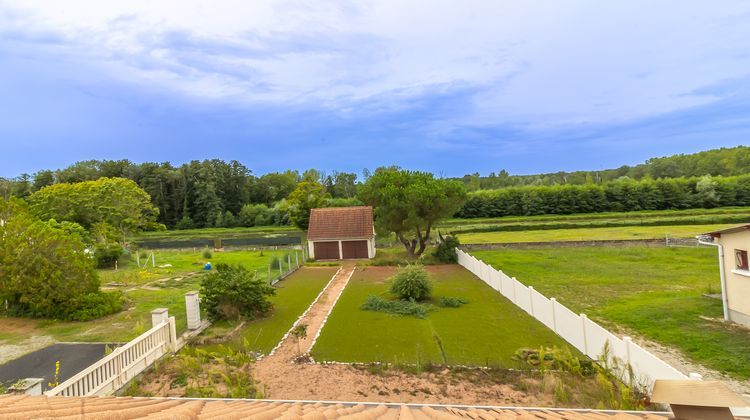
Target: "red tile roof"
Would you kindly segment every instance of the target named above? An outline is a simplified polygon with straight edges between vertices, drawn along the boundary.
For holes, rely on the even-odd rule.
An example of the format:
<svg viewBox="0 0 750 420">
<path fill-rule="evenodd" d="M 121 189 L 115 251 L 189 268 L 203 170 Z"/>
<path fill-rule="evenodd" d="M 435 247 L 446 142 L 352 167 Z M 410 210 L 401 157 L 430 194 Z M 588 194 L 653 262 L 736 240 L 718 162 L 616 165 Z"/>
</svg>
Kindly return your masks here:
<svg viewBox="0 0 750 420">
<path fill-rule="evenodd" d="M 374 236 L 373 227 L 373 209 L 369 206 L 353 207 L 319 208 L 312 209 L 308 229 L 308 240 L 335 239 L 362 238 L 371 238 Z"/>
<path fill-rule="evenodd" d="M 300 401 L 187 399 L 177 398 L 86 397 L 57 397 L 14 395 L 1 395 L 0 400 L 0 419 L 45 419 L 62 417 L 68 419 L 99 419 L 103 420 L 147 418 L 152 419 L 271 419 L 279 418 L 292 419 L 326 419 L 345 418 L 368 419 L 410 419 L 414 420 L 447 419 L 489 419 L 576 420 L 580 419 L 623 420 L 666 420 L 672 418 L 669 413 L 611 411 L 502 407 L 481 407 L 368 403 L 347 403 Z"/>
</svg>

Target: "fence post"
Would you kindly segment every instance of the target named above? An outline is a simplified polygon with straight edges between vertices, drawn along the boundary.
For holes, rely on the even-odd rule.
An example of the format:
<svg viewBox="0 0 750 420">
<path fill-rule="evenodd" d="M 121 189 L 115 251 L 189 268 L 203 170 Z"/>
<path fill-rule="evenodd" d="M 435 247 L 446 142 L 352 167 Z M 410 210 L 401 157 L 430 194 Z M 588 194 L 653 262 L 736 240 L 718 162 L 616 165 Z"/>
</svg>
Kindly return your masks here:
<svg viewBox="0 0 750 420">
<path fill-rule="evenodd" d="M 583 351 L 584 355 L 588 356 L 589 351 L 588 350 L 588 341 L 586 331 L 586 322 L 588 319 L 587 315 L 582 313 L 580 316 L 582 322 L 583 342 Z"/>
<path fill-rule="evenodd" d="M 530 302 L 530 314 L 534 317 L 536 318 L 534 314 L 533 294 L 533 290 L 534 290 L 533 286 L 528 286 Z"/>
<path fill-rule="evenodd" d="M 630 366 L 631 364 L 631 349 L 632 341 L 631 337 L 627 336 L 623 336 L 623 341 L 625 345 L 626 353 L 626 366 Z"/>
<path fill-rule="evenodd" d="M 169 326 L 170 342 L 168 347 L 172 352 L 176 352 L 177 350 L 177 343 L 176 326 L 176 322 L 175 317 L 170 317 L 168 318 Z"/>
<path fill-rule="evenodd" d="M 116 389 L 121 388 L 124 384 L 122 378 L 122 374 L 123 366 L 122 366 L 124 358 L 119 356 L 114 359 L 115 363 L 116 374 L 114 382 L 116 383 Z M 118 355 L 122 352 L 120 347 L 114 350 Z"/>
<path fill-rule="evenodd" d="M 296 250 L 295 252 L 295 256 L 296 268 L 298 268 L 300 267 L 299 260 L 299 254 Z"/>
<path fill-rule="evenodd" d="M 556 311 L 556 306 L 557 302 L 556 298 L 552 297 L 550 299 L 552 307 L 552 318 L 553 330 L 556 334 L 557 332 Z"/>
<path fill-rule="evenodd" d="M 288 266 L 289 270 L 287 271 L 290 272 L 292 271 L 291 262 L 291 255 L 289 254 L 287 254 L 287 258 Z"/>
<path fill-rule="evenodd" d="M 154 327 L 168 320 L 169 316 L 167 308 L 157 308 L 151 311 L 152 327 Z"/>
</svg>

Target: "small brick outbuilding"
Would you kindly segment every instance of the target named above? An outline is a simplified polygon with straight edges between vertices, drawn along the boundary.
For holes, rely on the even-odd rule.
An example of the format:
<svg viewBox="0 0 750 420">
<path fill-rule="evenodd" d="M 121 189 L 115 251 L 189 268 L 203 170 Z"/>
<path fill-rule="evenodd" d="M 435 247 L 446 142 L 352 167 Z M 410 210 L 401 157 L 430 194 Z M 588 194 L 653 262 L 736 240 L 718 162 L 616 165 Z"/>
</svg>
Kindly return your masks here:
<svg viewBox="0 0 750 420">
<path fill-rule="evenodd" d="M 359 259 L 370 259 L 375 257 L 375 236 L 372 207 L 368 206 L 352 207 L 316 208 L 311 211 L 307 237 L 309 256 L 318 260 Z"/>
</svg>

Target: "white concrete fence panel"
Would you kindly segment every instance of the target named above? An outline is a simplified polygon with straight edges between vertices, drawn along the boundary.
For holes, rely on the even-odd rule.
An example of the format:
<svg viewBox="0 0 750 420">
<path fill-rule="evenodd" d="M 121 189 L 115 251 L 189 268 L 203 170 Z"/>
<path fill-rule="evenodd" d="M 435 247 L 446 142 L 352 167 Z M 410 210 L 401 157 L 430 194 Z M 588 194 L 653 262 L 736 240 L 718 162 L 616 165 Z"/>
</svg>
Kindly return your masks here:
<svg viewBox="0 0 750 420">
<path fill-rule="evenodd" d="M 636 344 L 629 337 L 619 338 L 583 314 L 576 314 L 553 298 L 548 298 L 533 288 L 524 284 L 465 252 L 457 248 L 458 263 L 467 269 L 495 290 L 499 292 L 520 308 L 541 322 L 581 352 L 594 360 L 601 359 L 607 347 L 608 364 L 618 360 L 622 366 L 630 366 L 636 383 L 650 389 L 656 379 L 687 379 L 689 377 Z M 626 369 L 619 373 L 623 379 L 628 379 L 629 374 Z"/>
</svg>

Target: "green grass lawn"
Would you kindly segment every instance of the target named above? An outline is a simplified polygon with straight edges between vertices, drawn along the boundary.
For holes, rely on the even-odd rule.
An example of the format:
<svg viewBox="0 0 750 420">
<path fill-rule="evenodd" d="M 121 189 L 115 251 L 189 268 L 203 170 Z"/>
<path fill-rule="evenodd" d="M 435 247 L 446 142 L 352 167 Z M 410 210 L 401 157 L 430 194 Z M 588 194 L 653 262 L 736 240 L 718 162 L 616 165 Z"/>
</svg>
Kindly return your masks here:
<svg viewBox="0 0 750 420">
<path fill-rule="evenodd" d="M 121 290 L 127 302 L 126 308 L 121 312 L 96 320 L 84 322 L 71 322 L 17 318 L 5 318 L 0 323 L 12 319 L 19 333 L 0 335 L 0 345 L 17 343 L 32 335 L 49 335 L 59 341 L 93 342 L 125 342 L 130 340 L 151 327 L 151 310 L 161 307 L 168 308 L 170 315 L 175 315 L 178 333 L 186 329 L 184 294 L 192 290 L 199 290 L 203 264 L 208 261 L 200 252 L 184 251 L 156 251 L 156 265 L 171 265 L 171 267 L 159 268 L 148 267 L 139 270 L 133 262 L 124 262 L 118 270 L 99 270 L 101 284 L 109 290 Z M 281 255 L 284 251 L 266 251 L 262 254 L 258 251 L 227 251 L 213 254 L 210 260 L 214 265 L 219 263 L 240 264 L 251 270 L 257 270 L 259 275 L 267 276 L 267 267 L 273 255 Z"/>
<path fill-rule="evenodd" d="M 490 232 L 458 233 L 458 239 L 465 244 L 540 242 L 569 241 L 602 240 L 653 239 L 664 239 L 667 234 L 673 237 L 683 237 L 688 238 L 710 231 L 722 229 L 732 225 L 730 224 L 711 224 L 707 225 L 650 226 L 638 226 L 595 228 L 558 229 L 546 230 L 510 231 Z"/>
<path fill-rule="evenodd" d="M 720 293 L 720 285 L 716 250 L 712 248 L 654 248 L 633 246 L 622 248 L 601 247 L 506 249 L 486 251 L 472 251 L 471 254 L 515 277 L 524 284 L 533 286 L 548 297 L 554 297 L 574 311 L 586 313 L 593 319 L 613 329 L 619 326 L 653 340 L 681 350 L 696 362 L 741 379 L 750 379 L 750 331 L 730 326 L 716 320 L 722 318 L 721 300 L 702 297 L 704 293 Z"/>
<path fill-rule="evenodd" d="M 227 344 L 233 347 L 241 347 L 246 342 L 251 350 L 266 354 L 271 351 L 301 314 L 305 311 L 338 269 L 338 267 L 304 267 L 275 285 L 278 292 L 271 299 L 274 305 L 273 313 L 267 317 L 249 322 L 242 330 L 238 336 Z M 233 329 L 234 323 L 218 323 L 215 329 L 207 331 L 205 335 L 220 335 Z M 210 350 L 217 346 L 204 346 Z"/>
<path fill-rule="evenodd" d="M 389 297 L 387 280 L 396 270 L 392 267 L 364 267 L 356 272 L 335 307 L 312 352 L 314 359 L 321 361 L 414 363 L 432 362 L 443 363 L 443 357 L 437 340 L 441 341 L 448 364 L 511 366 L 515 364 L 511 357 L 521 347 L 566 346 L 563 340 L 464 269 L 457 265 L 427 266 L 434 279 L 433 299 L 443 296 L 460 297 L 467 299 L 469 303 L 459 308 L 439 308 L 424 319 L 361 310 L 360 307 L 369 294 Z"/>
<path fill-rule="evenodd" d="M 466 219 L 456 218 L 440 221 L 437 227 L 442 229 L 461 230 L 481 227 L 511 225 L 527 225 L 531 227 L 562 222 L 583 224 L 595 222 L 599 223 L 628 221 L 633 223 L 642 222 L 675 221 L 674 225 L 703 224 L 710 224 L 712 222 L 694 223 L 702 219 L 714 219 L 732 216 L 746 216 L 750 219 L 750 207 L 721 207 L 723 208 L 703 209 L 669 210 L 650 210 L 642 211 L 589 213 L 564 215 L 510 216 L 491 218 L 478 218 Z M 685 223 L 679 223 L 680 219 Z"/>
</svg>

